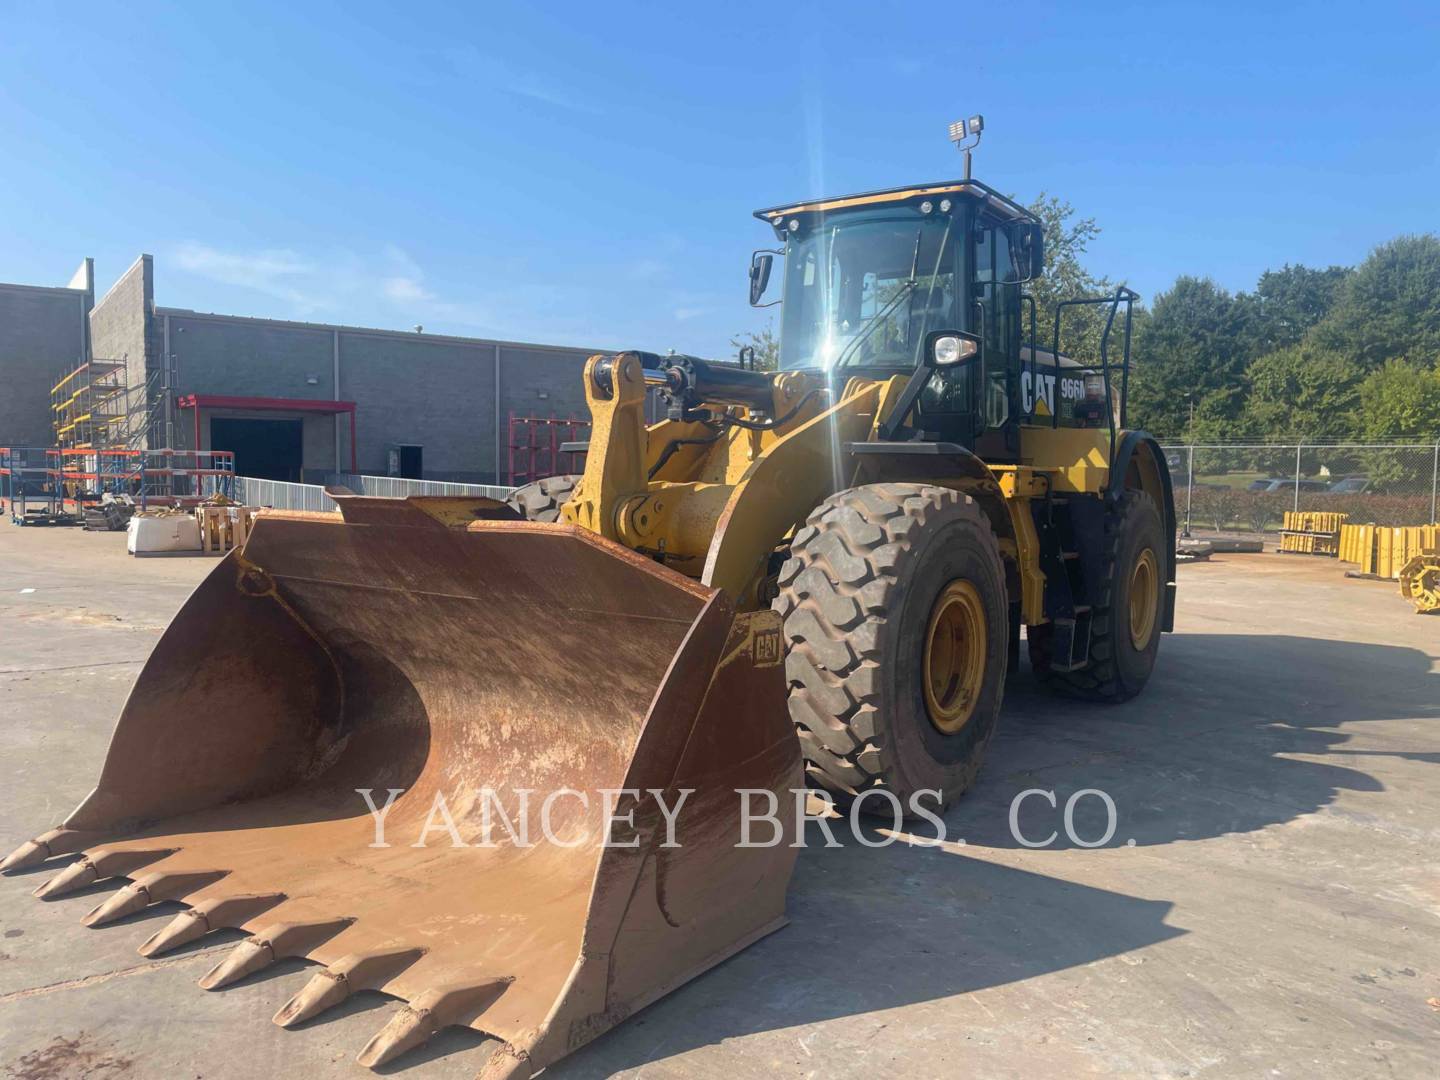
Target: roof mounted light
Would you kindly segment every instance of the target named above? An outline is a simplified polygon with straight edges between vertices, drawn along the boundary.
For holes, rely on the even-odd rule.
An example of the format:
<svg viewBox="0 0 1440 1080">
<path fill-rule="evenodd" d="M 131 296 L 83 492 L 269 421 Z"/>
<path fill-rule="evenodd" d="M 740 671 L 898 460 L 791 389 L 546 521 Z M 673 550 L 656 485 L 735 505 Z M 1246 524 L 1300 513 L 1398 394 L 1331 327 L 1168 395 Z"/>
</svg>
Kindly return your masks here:
<svg viewBox="0 0 1440 1080">
<path fill-rule="evenodd" d="M 964 177 L 967 181 L 971 179 L 971 151 L 978 146 L 984 129 L 984 115 L 976 114 L 967 119 L 951 123 L 949 127 L 949 138 L 964 155 L 965 166 Z M 966 142 L 972 138 L 974 142 Z"/>
</svg>

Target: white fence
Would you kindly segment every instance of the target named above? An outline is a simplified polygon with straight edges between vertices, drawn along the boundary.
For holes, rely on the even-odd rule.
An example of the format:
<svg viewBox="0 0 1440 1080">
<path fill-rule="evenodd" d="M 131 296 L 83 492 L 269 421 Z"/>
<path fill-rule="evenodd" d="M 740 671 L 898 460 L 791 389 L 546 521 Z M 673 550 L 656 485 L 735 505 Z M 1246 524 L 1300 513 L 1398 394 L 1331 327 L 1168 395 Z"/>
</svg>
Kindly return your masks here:
<svg viewBox="0 0 1440 1080">
<path fill-rule="evenodd" d="M 337 504 L 325 494 L 323 486 L 291 483 L 240 476 L 233 479 L 235 500 L 245 505 L 292 510 L 323 511 L 334 512 L 338 510 Z"/>
<path fill-rule="evenodd" d="M 338 510 L 337 503 L 327 495 L 321 485 L 300 484 L 238 476 L 234 480 L 234 498 L 245 505 L 294 510 L 333 512 Z M 498 486 L 461 484 L 348 474 L 339 474 L 331 480 L 362 495 L 402 498 L 409 495 L 474 495 L 502 499 L 507 497 L 512 489 Z"/>
<path fill-rule="evenodd" d="M 358 474 L 342 473 L 333 476 L 329 482 L 345 486 L 362 495 L 400 498 L 410 495 L 475 495 L 501 499 L 507 498 L 513 489 L 509 487 L 407 479 Z"/>
</svg>

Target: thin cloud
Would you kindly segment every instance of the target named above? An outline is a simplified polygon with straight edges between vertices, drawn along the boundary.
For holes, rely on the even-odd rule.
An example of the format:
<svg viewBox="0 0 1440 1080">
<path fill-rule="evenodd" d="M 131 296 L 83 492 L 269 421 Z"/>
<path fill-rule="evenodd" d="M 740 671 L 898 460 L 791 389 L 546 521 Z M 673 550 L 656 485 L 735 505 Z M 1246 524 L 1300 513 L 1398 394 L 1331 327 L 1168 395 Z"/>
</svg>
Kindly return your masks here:
<svg viewBox="0 0 1440 1080">
<path fill-rule="evenodd" d="M 454 73 L 471 85 L 482 83 L 502 92 L 564 110 L 590 115 L 599 115 L 602 111 L 596 104 L 560 85 L 535 70 L 522 69 L 493 55 L 487 55 L 472 47 L 466 46 L 449 50 L 446 54 Z"/>
<path fill-rule="evenodd" d="M 393 277 L 382 280 L 382 290 L 387 297 L 394 301 L 403 303 L 426 302 L 434 300 L 433 296 L 417 279 L 406 277 Z"/>
<path fill-rule="evenodd" d="M 191 242 L 181 245 L 175 252 L 176 263 L 183 269 L 217 282 L 249 288 L 311 310 L 318 306 L 314 297 L 295 284 L 316 274 L 316 266 L 290 249 L 268 249 L 250 252 L 225 251 L 203 244 Z"/>
<path fill-rule="evenodd" d="M 283 302 L 287 309 L 278 315 L 308 319 L 318 313 L 340 313 L 367 310 L 389 311 L 402 322 L 436 321 L 493 332 L 493 311 L 486 305 L 438 296 L 426 285 L 424 270 L 414 258 L 397 246 L 387 245 L 378 259 L 344 250 L 310 258 L 291 249 L 229 250 L 193 240 L 179 245 L 171 255 L 178 267 L 194 275 L 217 283 L 249 289 Z"/>
</svg>

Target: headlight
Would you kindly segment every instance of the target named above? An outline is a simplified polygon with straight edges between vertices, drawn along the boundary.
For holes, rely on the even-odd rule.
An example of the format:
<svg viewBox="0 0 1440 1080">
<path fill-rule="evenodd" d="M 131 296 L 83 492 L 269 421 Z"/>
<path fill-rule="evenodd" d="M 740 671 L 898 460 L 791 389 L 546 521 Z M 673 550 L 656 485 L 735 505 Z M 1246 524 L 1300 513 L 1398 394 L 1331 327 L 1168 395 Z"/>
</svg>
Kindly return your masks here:
<svg viewBox="0 0 1440 1080">
<path fill-rule="evenodd" d="M 935 339 L 933 350 L 934 363 L 938 366 L 949 366 L 974 356 L 977 351 L 977 345 L 973 340 L 961 338 L 957 336 L 943 336 Z"/>
</svg>

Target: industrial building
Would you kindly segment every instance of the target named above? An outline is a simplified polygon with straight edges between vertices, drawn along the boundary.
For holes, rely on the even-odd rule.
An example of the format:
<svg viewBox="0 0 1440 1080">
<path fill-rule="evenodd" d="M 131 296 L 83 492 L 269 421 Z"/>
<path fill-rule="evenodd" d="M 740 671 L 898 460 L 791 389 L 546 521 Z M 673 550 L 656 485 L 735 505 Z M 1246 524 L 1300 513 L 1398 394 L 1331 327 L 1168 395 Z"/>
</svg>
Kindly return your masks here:
<svg viewBox="0 0 1440 1080">
<path fill-rule="evenodd" d="M 127 446 L 141 449 L 230 450 L 239 475 L 311 483 L 348 472 L 479 483 L 511 483 L 569 468 L 573 462 L 552 450 L 584 429 L 564 422 L 587 416 L 580 373 L 590 349 L 205 313 L 155 305 L 155 260 L 143 254 L 96 300 L 93 261 L 87 258 L 65 287 L 0 284 L 0 446 Z"/>
</svg>

